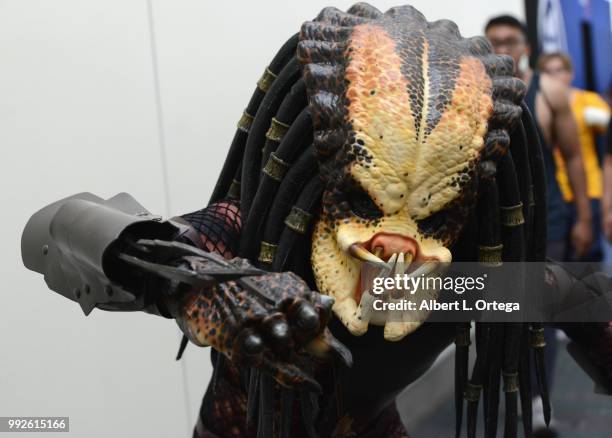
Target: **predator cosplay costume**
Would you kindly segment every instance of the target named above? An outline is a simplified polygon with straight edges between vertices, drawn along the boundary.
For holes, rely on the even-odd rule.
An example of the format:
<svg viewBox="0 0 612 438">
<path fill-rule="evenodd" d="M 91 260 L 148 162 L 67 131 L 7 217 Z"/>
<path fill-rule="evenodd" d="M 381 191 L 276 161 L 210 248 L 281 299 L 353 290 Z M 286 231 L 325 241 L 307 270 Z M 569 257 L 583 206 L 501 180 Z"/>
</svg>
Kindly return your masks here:
<svg viewBox="0 0 612 438">
<path fill-rule="evenodd" d="M 345 12 L 328 7 L 285 43 L 265 70 L 244 112 L 208 207 L 164 222 L 152 216 L 126 193 L 107 200 L 85 193 L 59 201 L 33 215 L 21 241 L 25 266 L 44 275 L 50 288 L 79 303 L 86 314 L 96 307 L 107 310 L 143 310 L 176 319 L 187 339 L 200 346 L 211 346 L 214 371 L 193 436 L 260 437 L 335 436 L 406 437 L 393 401 L 405 387 L 422 375 L 447 345 L 456 342 L 456 434 L 460 434 L 465 410 L 469 437 L 475 435 L 478 404 L 483 398 L 486 436 L 496 436 L 500 393 L 505 395 L 505 437 L 517 437 L 517 403 L 521 403 L 526 436 L 531 436 L 531 367 L 536 366 L 540 390 L 548 407 L 542 363 L 542 326 L 536 323 L 476 323 L 477 356 L 472 370 L 467 370 L 471 324 L 427 323 L 427 313 L 396 320 L 368 316 L 363 303 L 367 293 L 359 289 L 362 263 L 373 262 L 397 272 L 409 272 L 413 263 L 467 260 L 495 266 L 505 261 L 543 261 L 545 250 L 545 198 L 541 152 L 534 123 L 524 104 L 525 85 L 513 76 L 512 59 L 494 54 L 484 37 L 463 39 L 454 23 L 444 20 L 430 23 L 411 6 L 394 8 L 384 13 L 362 2 Z M 601 352 L 606 339 L 604 325 L 568 330 L 610 382 L 609 360 Z"/>
</svg>

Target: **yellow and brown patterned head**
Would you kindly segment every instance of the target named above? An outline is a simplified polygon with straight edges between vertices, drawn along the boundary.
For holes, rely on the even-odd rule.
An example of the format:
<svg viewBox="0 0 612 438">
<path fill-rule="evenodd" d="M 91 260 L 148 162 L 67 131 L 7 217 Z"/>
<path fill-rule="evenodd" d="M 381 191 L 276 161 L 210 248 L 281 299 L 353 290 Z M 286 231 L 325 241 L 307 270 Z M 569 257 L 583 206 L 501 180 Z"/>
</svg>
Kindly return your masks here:
<svg viewBox="0 0 612 438">
<path fill-rule="evenodd" d="M 364 261 L 384 261 L 400 258 L 405 264 L 431 260 L 447 262 L 452 258 L 451 245 L 455 242 L 474 207 L 478 188 L 478 165 L 484 160 L 494 161 L 505 153 L 510 141 L 506 129 L 521 113 L 516 103 L 522 99 L 524 88 L 521 82 L 507 76 L 512 70 L 511 60 L 491 55 L 488 43 L 481 38 L 463 39 L 451 21 L 427 22 L 419 12 L 409 6 L 390 9 L 384 14 L 366 4 L 358 4 L 345 13 L 333 8 L 324 9 L 317 18 L 303 25 L 298 46 L 298 58 L 302 64 L 314 129 L 314 144 L 325 181 L 322 214 L 315 226 L 312 239 L 312 266 L 319 291 L 335 297 L 335 313 L 353 334 L 363 334 L 369 324 L 360 317 L 360 272 Z M 418 327 L 420 323 L 389 323 L 383 318 L 369 323 L 384 325 L 386 339 L 398 340 Z"/>
</svg>

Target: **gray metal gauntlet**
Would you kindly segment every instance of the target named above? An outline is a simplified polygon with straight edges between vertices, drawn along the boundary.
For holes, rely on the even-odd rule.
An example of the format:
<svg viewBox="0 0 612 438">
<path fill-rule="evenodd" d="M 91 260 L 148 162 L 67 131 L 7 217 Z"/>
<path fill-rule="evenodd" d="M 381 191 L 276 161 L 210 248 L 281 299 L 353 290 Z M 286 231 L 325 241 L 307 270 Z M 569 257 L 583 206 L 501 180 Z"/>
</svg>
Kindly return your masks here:
<svg viewBox="0 0 612 438">
<path fill-rule="evenodd" d="M 152 215 L 132 197 L 124 192 L 106 200 L 89 193 L 81 193 L 56 202 L 40 210 L 31 217 L 24 230 L 21 243 L 23 263 L 26 267 L 43 275 L 49 288 L 78 303 L 86 315 L 96 306 L 106 310 L 143 310 L 153 313 L 163 313 L 157 306 L 158 291 L 151 287 L 146 276 L 118 258 L 117 254 L 135 241 L 142 238 L 169 240 L 176 240 L 194 231 L 190 227 L 177 221 L 164 221 Z"/>
</svg>

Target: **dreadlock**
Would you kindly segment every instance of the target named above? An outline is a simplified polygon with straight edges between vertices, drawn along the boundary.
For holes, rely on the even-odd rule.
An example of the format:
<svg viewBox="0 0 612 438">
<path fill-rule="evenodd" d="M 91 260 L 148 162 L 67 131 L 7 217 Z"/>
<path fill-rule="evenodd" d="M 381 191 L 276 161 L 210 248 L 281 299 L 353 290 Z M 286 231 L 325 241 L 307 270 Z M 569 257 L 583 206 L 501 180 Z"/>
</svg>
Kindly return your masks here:
<svg viewBox="0 0 612 438">
<path fill-rule="evenodd" d="M 211 197 L 211 203 L 226 199 L 238 200 L 243 223 L 239 254 L 260 267 L 272 271 L 292 270 L 313 284 L 309 262 L 312 218 L 317 216 L 329 171 L 348 140 L 344 123 L 346 111 L 343 99 L 345 52 L 353 27 L 384 15 L 374 7 L 360 3 L 343 12 L 331 7 L 325 9 L 284 44 L 264 72 L 240 120 L 225 163 Z M 477 170 L 478 188 L 477 202 L 459 239 L 451 249 L 455 259 L 476 260 L 494 270 L 504 262 L 540 262 L 544 260 L 546 238 L 544 173 L 540 146 L 531 114 L 522 101 L 525 93 L 525 85 L 513 76 L 512 58 L 493 54 L 489 43 L 482 37 L 463 39 L 454 23 L 441 20 L 427 25 L 458 43 L 471 55 L 481 61 L 492 81 L 493 110 Z M 517 403 L 521 402 L 525 437 L 531 437 L 531 416 L 530 349 L 535 351 L 535 368 L 548 422 L 550 409 L 543 363 L 542 324 L 476 322 L 475 327 L 476 357 L 472 371 L 468 370 L 471 323 L 458 324 L 455 339 L 455 379 L 456 437 L 460 435 L 466 410 L 468 438 L 475 437 L 479 402 L 483 394 L 485 437 L 494 437 L 497 431 L 500 387 L 505 395 L 504 438 L 516 437 L 518 424 Z M 292 403 L 300 402 L 306 433 L 314 437 L 313 420 L 317 412 L 316 399 L 305 393 L 298 396 L 286 389 L 280 390 L 280 424 L 274 413 L 277 397 L 272 379 L 254 369 L 248 373 L 248 423 L 258 422 L 258 436 L 270 436 L 277 430 L 281 437 L 288 437 Z M 543 273 L 527 272 L 518 282 L 543 281 Z M 318 91 L 322 81 L 340 93 L 334 95 Z"/>
</svg>

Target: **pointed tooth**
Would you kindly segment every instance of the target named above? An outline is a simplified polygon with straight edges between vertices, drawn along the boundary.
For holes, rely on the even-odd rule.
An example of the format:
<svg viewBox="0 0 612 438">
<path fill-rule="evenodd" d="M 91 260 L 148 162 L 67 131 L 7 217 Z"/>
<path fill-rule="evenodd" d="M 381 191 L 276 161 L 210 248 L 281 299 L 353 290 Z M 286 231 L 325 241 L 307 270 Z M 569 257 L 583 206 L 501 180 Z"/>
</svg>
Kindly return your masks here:
<svg viewBox="0 0 612 438">
<path fill-rule="evenodd" d="M 389 259 L 387 262 L 383 262 L 382 264 L 379 264 L 380 268 L 375 276 L 380 277 L 386 277 L 390 275 L 393 271 L 394 267 L 394 258 L 395 254 L 393 254 Z"/>
<path fill-rule="evenodd" d="M 433 261 L 429 261 L 424 263 L 413 272 L 409 274 L 410 277 L 414 277 L 422 275 L 427 275 L 435 271 L 438 265 L 438 262 Z"/>
<path fill-rule="evenodd" d="M 410 252 L 409 252 L 405 254 L 404 270 L 403 273 L 406 273 L 409 269 L 410 268 L 413 261 L 413 254 Z"/>
<path fill-rule="evenodd" d="M 365 291 L 362 295 L 358 310 L 358 313 L 361 317 L 361 321 L 366 324 L 369 323 L 373 309 L 373 303 L 375 298 L 368 292 L 370 291 Z"/>
<path fill-rule="evenodd" d="M 410 263 L 413 261 L 414 255 L 411 253 L 413 252 L 409 252 L 405 254 L 405 263 L 409 264 Z"/>
<path fill-rule="evenodd" d="M 388 267 L 391 268 L 391 272 L 393 272 L 397 259 L 398 254 L 397 253 L 393 253 L 387 262 Z"/>
<path fill-rule="evenodd" d="M 392 274 L 393 277 L 396 278 L 403 276 L 405 268 L 404 261 L 404 253 L 400 252 L 397 258 L 397 261 L 395 266 L 394 271 Z M 401 297 L 401 290 L 393 289 L 395 290 L 391 292 L 391 298 L 397 298 Z"/>
<path fill-rule="evenodd" d="M 397 261 L 394 274 L 397 275 L 402 275 L 404 272 L 404 253 L 400 252 L 397 258 Z"/>
<path fill-rule="evenodd" d="M 379 264 L 384 264 L 385 262 L 381 259 L 368 251 L 359 244 L 354 244 L 350 246 L 349 253 L 354 257 L 363 261 L 369 262 L 373 262 Z"/>
</svg>

